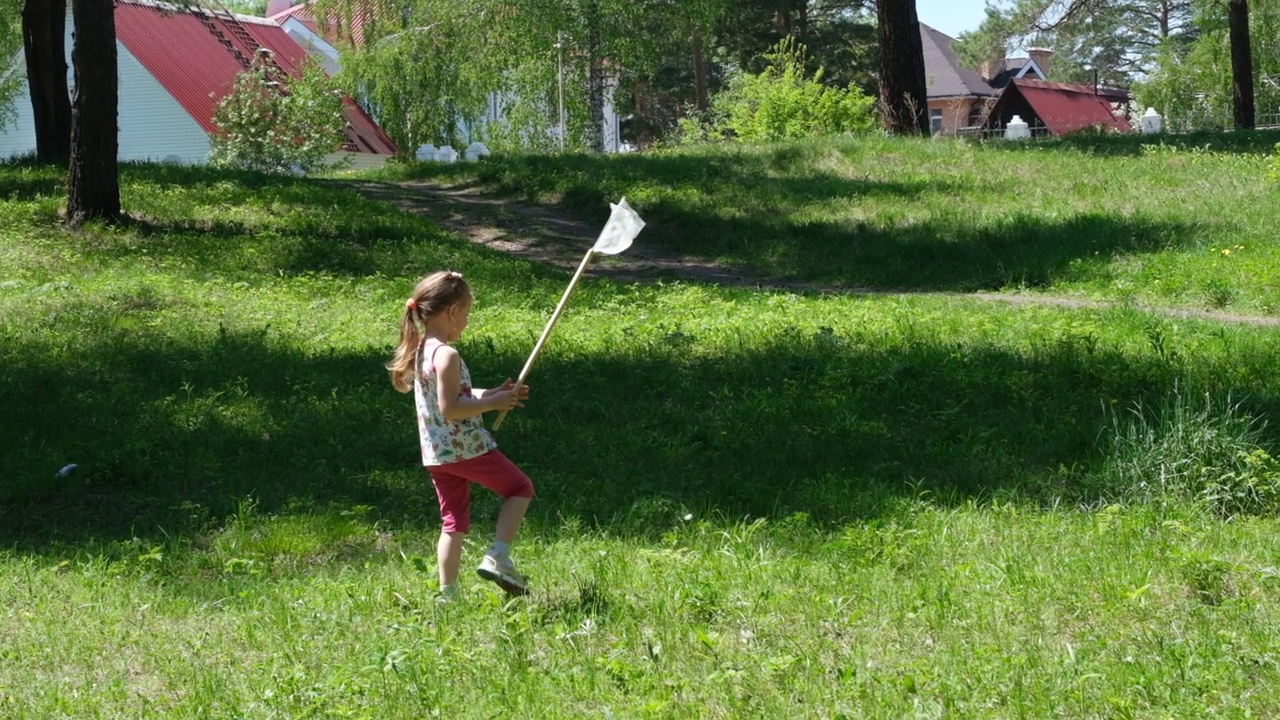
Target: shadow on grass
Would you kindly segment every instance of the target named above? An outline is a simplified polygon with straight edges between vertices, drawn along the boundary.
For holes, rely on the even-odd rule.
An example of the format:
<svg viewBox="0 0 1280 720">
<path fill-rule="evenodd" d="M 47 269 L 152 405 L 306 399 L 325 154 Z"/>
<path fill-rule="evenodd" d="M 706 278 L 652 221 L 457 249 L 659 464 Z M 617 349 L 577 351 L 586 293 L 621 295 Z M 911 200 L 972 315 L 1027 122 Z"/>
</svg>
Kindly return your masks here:
<svg viewBox="0 0 1280 720">
<path fill-rule="evenodd" d="M 21 201 L 30 201 L 42 198 L 66 193 L 67 169 L 36 162 L 32 156 L 0 162 L 0 200 L 10 199 Z"/>
<path fill-rule="evenodd" d="M 686 353 L 698 338 L 680 333 L 626 344 L 607 357 L 566 350 L 542 359 L 532 404 L 511 419 L 499 435 L 504 451 L 529 473 L 539 489 L 533 519 L 553 526 L 558 518 L 619 535 L 658 533 L 685 512 L 780 518 L 801 512 L 823 528 L 879 515 L 890 499 L 928 492 L 947 503 L 1013 490 L 1033 498 L 1072 497 L 1074 480 L 1101 460 L 1097 443 L 1107 404 L 1163 395 L 1186 378 L 1186 370 L 1157 355 L 1127 356 L 1069 337 L 1025 355 L 938 345 L 913 329 L 906 317 L 898 339 L 843 335 L 824 329 L 778 338 L 775 345 L 727 354 Z M 0 405 L 8 409 L 1 422 L 0 544 L 28 552 L 136 537 L 161 539 L 199 532 L 194 515 L 219 524 L 249 496 L 266 513 L 331 513 L 369 505 L 388 526 L 432 528 L 438 520 L 433 489 L 418 466 L 411 399 L 390 390 L 379 350 L 306 356 L 261 336 L 224 335 L 201 345 L 164 341 L 145 347 L 127 330 L 100 337 L 84 352 L 35 346 L 11 347 L 0 355 Z M 482 368 L 516 367 L 523 357 L 480 343 L 463 348 L 480 384 L 487 384 Z M 475 514 L 482 528 L 497 506 L 489 493 L 477 493 Z M 54 478 L 58 468 L 75 461 L 81 468 L 66 478 Z M 1235 358 L 1247 366 L 1270 367 L 1270 358 Z"/>
<path fill-rule="evenodd" d="M 1211 225 L 1167 219 L 1168 215 L 1091 213 L 1052 217 L 1008 207 L 993 216 L 964 205 L 976 188 L 939 176 L 888 182 L 842 177 L 819 169 L 827 153 L 841 153 L 841 146 L 790 145 L 746 152 L 625 156 L 604 159 L 584 156 L 508 158 L 478 167 L 405 169 L 433 177 L 472 179 L 491 191 L 543 201 L 556 197 L 558 207 L 596 228 L 607 219 L 608 202 L 628 193 L 646 220 L 643 244 L 672 257 L 719 263 L 762 281 L 775 278 L 871 289 L 972 292 L 1010 287 L 1039 287 L 1083 273 L 1093 275 L 1105 271 L 1115 253 L 1142 253 L 1195 246 Z M 942 196 L 956 199 L 922 218 L 914 217 L 913 201 Z M 878 197 L 892 199 L 863 208 L 859 201 Z M 651 185 L 663 188 L 654 198 L 644 198 Z"/>
<path fill-rule="evenodd" d="M 721 218 L 690 212 L 675 204 L 662 202 L 646 209 L 645 243 L 672 253 L 719 258 L 743 270 L 762 268 L 770 276 L 876 289 L 971 292 L 1009 287 L 1042 287 L 1077 274 L 1103 272 L 1115 253 L 1141 253 L 1194 246 L 1208 228 L 1146 215 L 1125 216 L 1094 214 L 1049 218 L 1018 212 L 984 223 L 958 212 L 953 220 L 932 220 L 880 228 L 860 221 L 839 222 L 815 221 L 799 225 L 781 218 L 758 215 L 741 218 Z"/>
</svg>

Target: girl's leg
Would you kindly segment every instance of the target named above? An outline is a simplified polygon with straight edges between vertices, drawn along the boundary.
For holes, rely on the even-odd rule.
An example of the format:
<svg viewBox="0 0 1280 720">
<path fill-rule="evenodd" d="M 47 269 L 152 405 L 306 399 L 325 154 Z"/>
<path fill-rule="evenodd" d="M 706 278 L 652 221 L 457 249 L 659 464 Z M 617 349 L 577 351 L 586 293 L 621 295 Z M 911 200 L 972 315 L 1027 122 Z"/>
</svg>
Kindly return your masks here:
<svg viewBox="0 0 1280 720">
<path fill-rule="evenodd" d="M 438 567 L 440 584 L 441 588 L 455 584 L 458 578 L 463 545 L 467 533 L 457 532 L 442 532 L 438 544 Z"/>
<path fill-rule="evenodd" d="M 530 502 L 530 497 L 512 496 L 503 501 L 497 520 L 495 532 L 495 539 L 508 545 L 514 540 Z"/>
</svg>

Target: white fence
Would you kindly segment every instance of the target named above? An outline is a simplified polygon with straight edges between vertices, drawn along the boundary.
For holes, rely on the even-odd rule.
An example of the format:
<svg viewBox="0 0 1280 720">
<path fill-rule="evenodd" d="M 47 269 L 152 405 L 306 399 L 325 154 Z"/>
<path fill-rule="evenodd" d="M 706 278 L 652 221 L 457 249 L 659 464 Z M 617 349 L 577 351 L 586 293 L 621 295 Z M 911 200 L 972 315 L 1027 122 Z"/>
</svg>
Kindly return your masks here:
<svg viewBox="0 0 1280 720">
<path fill-rule="evenodd" d="M 1006 123 L 992 123 L 980 126 L 962 127 L 949 132 L 936 133 L 935 136 L 949 136 L 987 141 L 1021 139 L 1039 139 L 1053 136 L 1050 130 L 1037 117 L 1026 122 L 1026 131 L 1020 131 L 1017 127 L 1012 133 Z M 1230 131 L 1234 129 L 1234 120 L 1229 117 L 1218 123 L 1209 121 L 1191 122 L 1169 122 L 1161 116 L 1154 130 L 1148 117 L 1145 123 L 1142 114 L 1126 118 L 1131 128 L 1130 134 L 1149 132 L 1163 132 L 1173 134 L 1184 134 L 1196 132 Z M 1261 130 L 1280 130 L 1280 108 L 1257 112 L 1255 116 L 1255 128 Z M 1066 122 L 1060 124 L 1089 126 L 1084 122 L 1076 123 Z M 1086 132 L 1083 127 L 1079 132 Z"/>
</svg>

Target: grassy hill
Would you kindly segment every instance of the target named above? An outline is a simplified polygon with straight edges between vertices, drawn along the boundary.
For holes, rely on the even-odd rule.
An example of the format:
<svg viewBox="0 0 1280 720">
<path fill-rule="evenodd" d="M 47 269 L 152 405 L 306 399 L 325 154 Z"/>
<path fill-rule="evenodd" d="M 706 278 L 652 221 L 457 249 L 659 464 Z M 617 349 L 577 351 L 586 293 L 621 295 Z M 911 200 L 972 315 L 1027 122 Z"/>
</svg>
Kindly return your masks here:
<svg viewBox="0 0 1280 720">
<path fill-rule="evenodd" d="M 0 667 L 0 717 L 206 717 L 1186 717 L 1274 715 L 1279 594 L 1277 430 L 1267 425 L 1280 399 L 1274 328 L 1148 313 L 1143 303 L 1271 315 L 1274 191 L 1263 182 L 1262 135 L 1218 147 L 1190 141 L 1153 148 L 1107 139 L 1013 147 L 885 140 L 693 149 L 622 158 L 515 158 L 472 167 L 397 169 L 381 176 L 470 182 L 602 221 L 604 201 L 625 193 L 650 223 L 637 242 L 786 278 L 907 292 L 792 295 L 670 280 L 641 285 L 585 279 L 532 376 L 533 400 L 504 424 L 498 442 L 532 477 L 539 491 L 515 554 L 536 592 L 511 603 L 471 576 L 461 603 L 434 603 L 435 495 L 418 462 L 411 400 L 392 391 L 384 370 L 402 301 L 418 277 L 442 266 L 464 271 L 478 298 L 461 350 L 481 387 L 517 373 L 569 275 L 491 251 L 327 182 L 153 166 L 123 168 L 123 201 L 135 221 L 71 234 L 58 225 L 63 177 L 49 168 L 0 164 Z M 981 289 L 1112 301 L 1106 310 L 998 303 L 933 292 Z M 466 567 L 479 560 L 497 503 L 479 494 Z"/>
</svg>

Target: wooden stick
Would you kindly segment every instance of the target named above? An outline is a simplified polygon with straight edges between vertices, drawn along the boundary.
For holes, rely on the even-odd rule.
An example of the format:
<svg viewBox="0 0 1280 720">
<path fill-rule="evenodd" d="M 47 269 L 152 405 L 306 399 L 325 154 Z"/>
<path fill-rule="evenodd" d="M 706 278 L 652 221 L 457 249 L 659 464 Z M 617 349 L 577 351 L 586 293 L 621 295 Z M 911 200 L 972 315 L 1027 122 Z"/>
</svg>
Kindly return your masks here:
<svg viewBox="0 0 1280 720">
<path fill-rule="evenodd" d="M 563 311 L 572 292 L 577 282 L 585 270 L 594 252 L 594 247 L 588 250 L 564 294 L 522 370 L 515 384 L 518 386 L 523 384 L 531 370 L 533 364 Z M 504 409 L 496 419 L 492 427 L 492 431 L 497 431 L 500 427 L 509 411 Z"/>
</svg>

